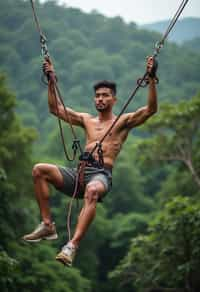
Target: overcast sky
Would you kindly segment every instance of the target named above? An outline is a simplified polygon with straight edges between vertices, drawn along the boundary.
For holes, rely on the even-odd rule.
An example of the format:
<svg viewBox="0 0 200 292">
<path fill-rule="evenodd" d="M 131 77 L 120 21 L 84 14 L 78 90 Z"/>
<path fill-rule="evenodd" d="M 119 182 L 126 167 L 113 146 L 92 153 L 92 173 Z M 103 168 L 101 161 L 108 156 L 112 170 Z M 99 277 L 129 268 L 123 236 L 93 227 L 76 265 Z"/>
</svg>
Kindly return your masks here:
<svg viewBox="0 0 200 292">
<path fill-rule="evenodd" d="M 58 0 L 58 2 L 63 3 L 70 7 L 77 7 L 81 9 L 86 12 L 90 12 L 92 10 L 96 10 L 103 14 L 107 16 L 114 16 L 119 15 L 128 22 L 132 21 L 141 24 L 162 20 L 170 19 L 174 14 L 182 1 L 183 0 L 109 0 Z M 196 17 L 200 17 L 200 0 L 190 0 L 186 6 L 182 16 L 186 17 L 191 16 Z"/>
</svg>

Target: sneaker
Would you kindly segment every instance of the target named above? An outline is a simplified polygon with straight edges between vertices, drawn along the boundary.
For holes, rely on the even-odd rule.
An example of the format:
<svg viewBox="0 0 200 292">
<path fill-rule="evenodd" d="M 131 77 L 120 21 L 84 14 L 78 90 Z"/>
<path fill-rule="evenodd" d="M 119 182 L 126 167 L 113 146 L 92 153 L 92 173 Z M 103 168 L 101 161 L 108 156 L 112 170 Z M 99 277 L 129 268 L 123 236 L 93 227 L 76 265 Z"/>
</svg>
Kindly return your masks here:
<svg viewBox="0 0 200 292">
<path fill-rule="evenodd" d="M 23 240 L 27 241 L 28 242 L 38 242 L 42 240 L 42 239 L 51 240 L 57 239 L 58 237 L 56 230 L 55 223 L 52 223 L 52 225 L 47 225 L 43 222 L 41 222 L 33 232 L 24 236 L 23 235 Z"/>
<path fill-rule="evenodd" d="M 76 247 L 75 246 L 72 242 L 69 242 L 65 245 L 64 245 L 60 253 L 56 256 L 56 260 L 60 261 L 61 262 L 65 265 L 70 266 L 72 266 L 73 259 L 74 259 L 76 251 Z"/>
</svg>

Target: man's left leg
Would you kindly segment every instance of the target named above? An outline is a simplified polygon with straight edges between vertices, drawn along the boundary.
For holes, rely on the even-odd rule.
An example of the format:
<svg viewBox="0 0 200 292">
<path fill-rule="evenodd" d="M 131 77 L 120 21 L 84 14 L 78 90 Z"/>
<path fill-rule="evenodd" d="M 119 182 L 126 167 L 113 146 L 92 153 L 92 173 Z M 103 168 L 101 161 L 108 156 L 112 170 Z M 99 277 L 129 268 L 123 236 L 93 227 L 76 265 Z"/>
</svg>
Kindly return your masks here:
<svg viewBox="0 0 200 292">
<path fill-rule="evenodd" d="M 97 181 L 91 181 L 91 182 L 87 184 L 84 196 L 84 204 L 82 209 L 79 215 L 77 224 L 75 230 L 74 234 L 71 240 L 63 247 L 61 252 L 57 255 L 56 259 L 62 262 L 67 265 L 71 266 L 72 264 L 73 259 L 75 255 L 75 252 L 81 240 L 85 234 L 88 229 L 89 226 L 92 222 L 95 217 L 96 213 L 96 205 L 98 200 L 103 194 L 106 190 L 104 184 L 100 181 L 95 180 Z"/>
</svg>

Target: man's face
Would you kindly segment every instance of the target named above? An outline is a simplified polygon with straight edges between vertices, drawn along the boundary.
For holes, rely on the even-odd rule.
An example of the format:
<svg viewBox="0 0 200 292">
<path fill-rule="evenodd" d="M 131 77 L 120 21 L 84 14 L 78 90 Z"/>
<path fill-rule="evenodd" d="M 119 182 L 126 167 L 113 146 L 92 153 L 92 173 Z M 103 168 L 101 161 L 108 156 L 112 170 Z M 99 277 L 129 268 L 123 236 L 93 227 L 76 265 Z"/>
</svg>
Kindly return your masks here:
<svg viewBox="0 0 200 292">
<path fill-rule="evenodd" d="M 111 110 L 113 106 L 116 101 L 116 98 L 113 94 L 111 89 L 106 87 L 102 87 L 102 88 L 97 89 L 95 93 L 95 104 L 97 111 L 102 112 L 109 110 Z"/>
</svg>

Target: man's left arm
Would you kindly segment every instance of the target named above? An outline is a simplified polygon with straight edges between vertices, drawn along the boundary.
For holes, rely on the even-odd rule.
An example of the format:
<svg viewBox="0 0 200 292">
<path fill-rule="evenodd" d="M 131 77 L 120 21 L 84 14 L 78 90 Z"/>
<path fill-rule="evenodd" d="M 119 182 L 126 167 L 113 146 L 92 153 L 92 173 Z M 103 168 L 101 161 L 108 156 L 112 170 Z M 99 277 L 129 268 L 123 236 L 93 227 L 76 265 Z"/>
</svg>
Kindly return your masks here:
<svg viewBox="0 0 200 292">
<path fill-rule="evenodd" d="M 148 94 L 147 101 L 147 105 L 138 109 L 138 110 L 132 113 L 128 113 L 124 115 L 125 123 L 126 127 L 131 128 L 138 126 L 142 124 L 150 117 L 157 112 L 157 96 L 156 83 L 157 83 L 155 78 L 149 77 Z M 149 57 L 147 61 L 147 71 L 151 73 L 152 66 L 153 68 L 154 61 L 153 57 Z"/>
</svg>

